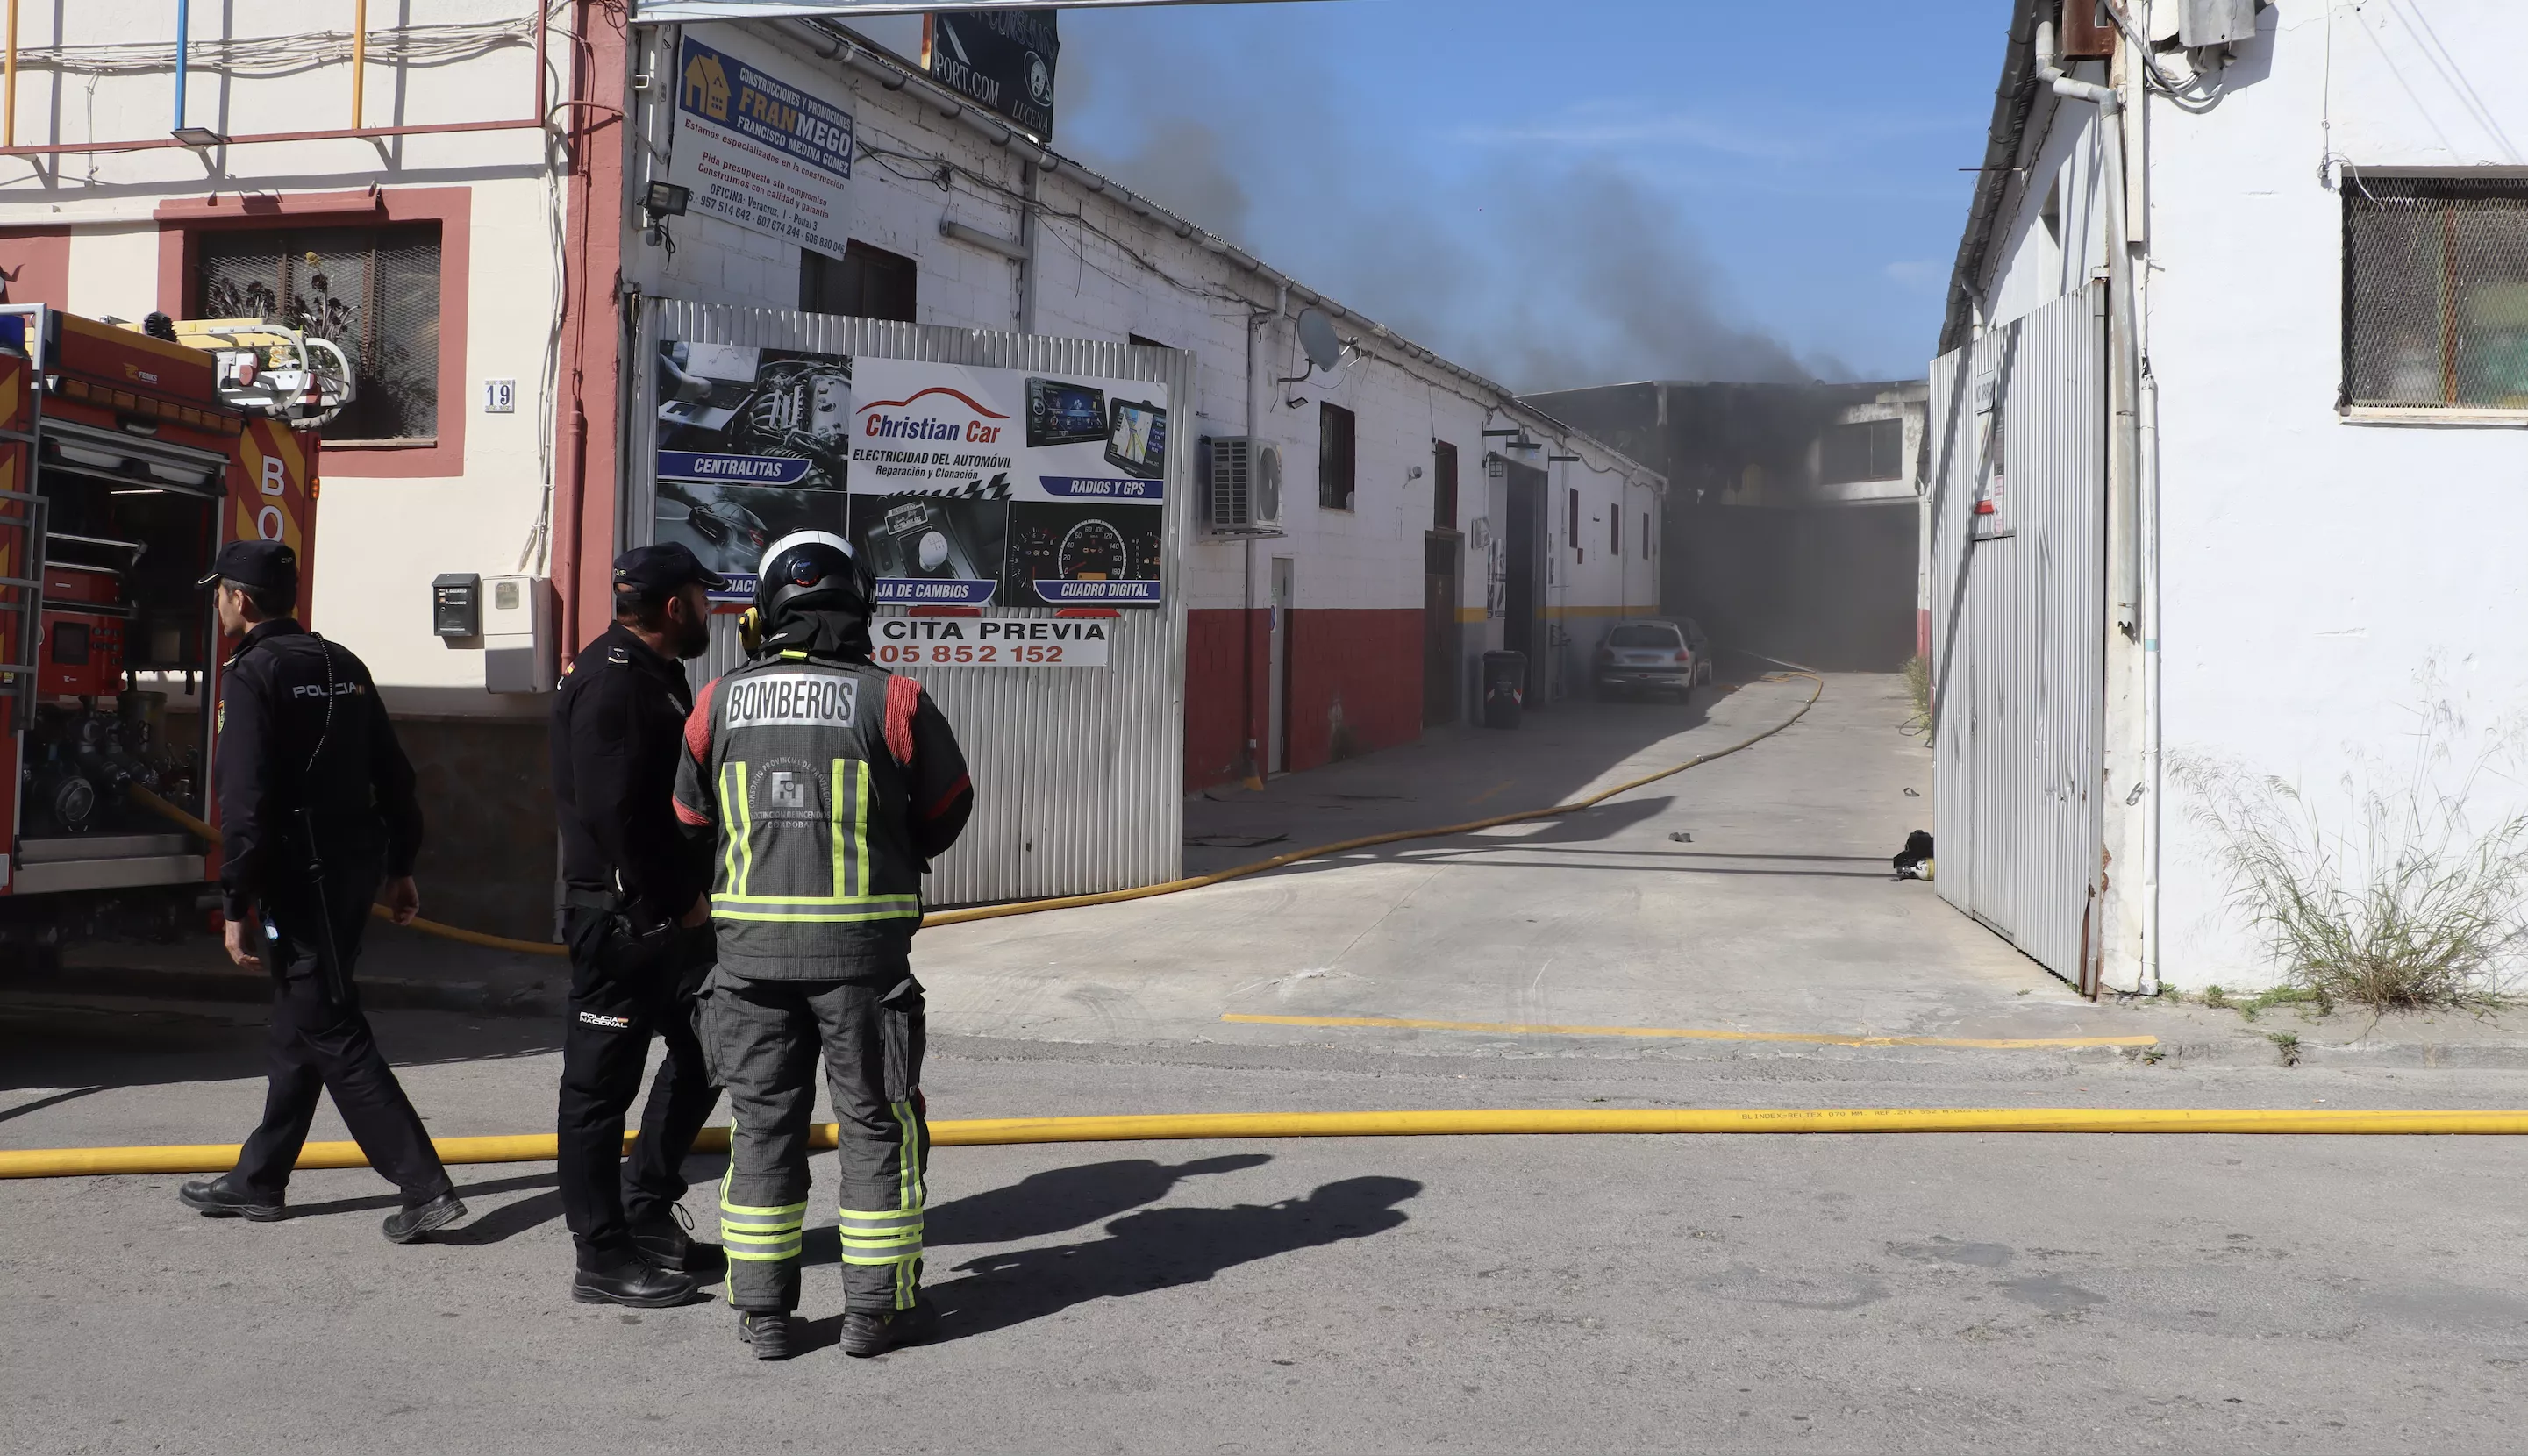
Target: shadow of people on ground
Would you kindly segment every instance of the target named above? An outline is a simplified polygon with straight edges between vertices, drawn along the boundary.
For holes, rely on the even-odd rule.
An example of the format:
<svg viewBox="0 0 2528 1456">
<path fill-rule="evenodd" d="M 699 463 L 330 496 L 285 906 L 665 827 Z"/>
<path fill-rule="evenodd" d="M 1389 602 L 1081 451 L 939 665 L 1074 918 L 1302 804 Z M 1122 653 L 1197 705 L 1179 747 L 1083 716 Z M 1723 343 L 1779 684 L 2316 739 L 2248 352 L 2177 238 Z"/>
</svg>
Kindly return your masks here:
<svg viewBox="0 0 2528 1456">
<path fill-rule="evenodd" d="M 982 1335 L 1059 1313 L 1077 1304 L 1210 1280 L 1219 1272 L 1249 1262 L 1387 1231 L 1408 1221 L 1397 1206 L 1422 1191 L 1419 1181 L 1394 1176 L 1362 1176 L 1325 1184 L 1306 1197 L 1265 1206 L 1147 1210 L 1113 1221 L 1100 1240 L 984 1255 L 955 1267 L 964 1276 L 935 1285 L 926 1293 L 940 1313 L 938 1340 Z"/>
<path fill-rule="evenodd" d="M 1270 1163 L 1271 1155 L 1247 1152 L 1169 1166 L 1145 1159 L 1120 1160 L 1038 1171 L 1012 1185 L 983 1191 L 930 1208 L 925 1215 L 925 1246 L 931 1249 L 954 1245 L 1007 1243 L 1047 1236 L 1091 1224 L 1165 1198 L 1183 1179 L 1237 1171 Z M 827 1225 L 805 1230 L 801 1266 L 811 1268 L 839 1262 L 839 1229 Z"/>
</svg>

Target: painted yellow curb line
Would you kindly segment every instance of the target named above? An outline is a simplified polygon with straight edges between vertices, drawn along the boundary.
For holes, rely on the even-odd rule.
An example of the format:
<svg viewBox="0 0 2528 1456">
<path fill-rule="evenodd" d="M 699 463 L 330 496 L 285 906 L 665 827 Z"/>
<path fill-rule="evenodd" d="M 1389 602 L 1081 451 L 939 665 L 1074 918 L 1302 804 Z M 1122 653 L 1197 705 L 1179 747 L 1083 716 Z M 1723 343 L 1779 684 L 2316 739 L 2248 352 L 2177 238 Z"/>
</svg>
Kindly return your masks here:
<svg viewBox="0 0 2528 1456">
<path fill-rule="evenodd" d="M 1743 1031 L 1724 1029 L 1663 1028 L 1488 1022 L 1378 1017 L 1300 1016 L 1224 1013 L 1223 1022 L 1319 1027 L 1353 1027 L 1507 1033 L 1815 1044 L 1859 1047 L 1892 1046 L 1978 1049 L 2028 1049 L 2112 1047 L 2147 1048 L 2158 1045 L 2158 1038 L 2147 1035 L 2056 1038 L 1959 1038 Z"/>
<path fill-rule="evenodd" d="M 2377 1135 L 2528 1135 L 2528 1111 L 2037 1108 L 1466 1110 L 1063 1117 L 932 1121 L 929 1127 L 935 1147 L 1053 1143 L 1331 1137 L 1598 1134 L 2032 1133 Z M 0 1151 L 0 1179 L 117 1174 L 156 1174 L 227 1170 L 240 1152 L 236 1143 Z M 540 1134 L 437 1139 L 441 1159 L 450 1165 L 553 1161 L 556 1138 Z M 367 1167 L 354 1142 L 306 1143 L 296 1166 L 302 1170 Z M 704 1128 L 694 1148 L 701 1153 L 727 1150 L 727 1128 Z M 822 1150 L 835 1145 L 835 1124 L 813 1127 L 810 1146 Z"/>
</svg>

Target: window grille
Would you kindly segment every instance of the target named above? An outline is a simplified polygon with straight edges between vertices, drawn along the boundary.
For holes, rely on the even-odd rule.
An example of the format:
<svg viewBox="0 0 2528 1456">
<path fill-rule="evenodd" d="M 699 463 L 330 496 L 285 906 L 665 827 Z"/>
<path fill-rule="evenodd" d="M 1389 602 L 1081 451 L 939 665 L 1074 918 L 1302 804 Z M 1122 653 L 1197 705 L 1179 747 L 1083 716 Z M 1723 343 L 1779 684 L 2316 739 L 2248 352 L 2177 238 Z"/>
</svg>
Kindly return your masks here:
<svg viewBox="0 0 2528 1456">
<path fill-rule="evenodd" d="M 2358 408 L 2528 410 L 2528 180 L 2388 178 L 2353 174 L 2344 180 L 2344 402 Z"/>
<path fill-rule="evenodd" d="M 1903 422 L 1899 419 L 1883 419 L 1838 425 L 1827 430 L 1820 441 L 1820 484 L 1827 486 L 1901 479 Z"/>
<path fill-rule="evenodd" d="M 329 228 L 201 234 L 198 242 L 198 294 L 203 318 L 260 317 L 337 343 L 348 358 L 356 377 L 356 397 L 323 432 L 329 441 L 422 441 L 437 437 L 441 321 L 441 240 L 437 224 L 385 228 Z"/>
</svg>

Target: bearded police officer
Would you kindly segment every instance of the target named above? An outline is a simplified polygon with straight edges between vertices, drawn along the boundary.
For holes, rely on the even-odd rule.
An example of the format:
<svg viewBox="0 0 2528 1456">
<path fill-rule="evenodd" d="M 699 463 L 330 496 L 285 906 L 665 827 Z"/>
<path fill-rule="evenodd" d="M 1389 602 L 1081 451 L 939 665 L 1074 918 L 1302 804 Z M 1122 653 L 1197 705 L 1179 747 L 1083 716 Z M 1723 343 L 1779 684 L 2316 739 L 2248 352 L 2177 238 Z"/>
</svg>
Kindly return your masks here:
<svg viewBox="0 0 2528 1456">
<path fill-rule="evenodd" d="M 964 757 L 947 722 L 918 684 L 872 665 L 869 624 L 875 583 L 847 544 L 828 532 L 799 532 L 774 543 L 764 559 L 749 630 L 752 661 L 709 688 L 689 726 L 676 783 L 675 812 L 713 848 L 711 905 L 719 958 L 706 985 L 700 1020 L 704 1045 L 733 1103 L 732 1142 L 720 1212 L 730 1300 L 758 1359 L 782 1359 L 793 1351 L 816 1059 L 820 1051 L 839 1130 L 840 1241 L 847 1307 L 840 1339 L 847 1354 L 871 1357 L 919 1336 L 928 1315 L 918 1299 L 928 1142 L 920 1079 L 924 1033 L 922 990 L 911 973 L 908 950 L 921 918 L 920 876 L 959 836 L 974 803 Z"/>
<path fill-rule="evenodd" d="M 710 646 L 710 593 L 729 585 L 680 544 L 636 547 L 614 562 L 614 622 L 580 652 L 557 693 L 552 724 L 553 784 L 560 823 L 572 991 L 564 1036 L 558 1118 L 558 1185 L 578 1259 L 571 1292 L 578 1301 L 655 1309 L 694 1296 L 693 1243 L 677 1220 L 687 1184 L 680 1168 L 716 1097 L 695 1036 L 691 999 L 711 960 L 707 852 L 681 832 L 671 802 L 692 693 L 679 660 L 700 655 Z M 654 1034 L 665 1047 L 629 1158 L 622 1152 L 626 1113 L 638 1089 Z"/>
<path fill-rule="evenodd" d="M 206 1215 L 268 1222 L 285 1217 L 285 1192 L 322 1092 L 327 1092 L 372 1167 L 402 1188 L 403 1207 L 384 1221 L 388 1239 L 409 1244 L 465 1214 L 424 1126 L 380 1050 L 356 998 L 353 970 L 373 901 L 384 884 L 385 904 L 397 923 L 410 923 L 420 907 L 412 871 L 423 830 L 414 778 L 367 669 L 353 653 L 309 632 L 292 619 L 299 582 L 293 549 L 279 542 L 253 541 L 224 545 L 202 586 L 217 584 L 215 608 L 222 635 L 242 638 L 223 676 L 215 758 L 223 839 L 221 874 L 228 953 L 239 967 L 269 967 L 275 983 L 265 1114 L 229 1174 L 182 1185 L 181 1201 Z"/>
</svg>

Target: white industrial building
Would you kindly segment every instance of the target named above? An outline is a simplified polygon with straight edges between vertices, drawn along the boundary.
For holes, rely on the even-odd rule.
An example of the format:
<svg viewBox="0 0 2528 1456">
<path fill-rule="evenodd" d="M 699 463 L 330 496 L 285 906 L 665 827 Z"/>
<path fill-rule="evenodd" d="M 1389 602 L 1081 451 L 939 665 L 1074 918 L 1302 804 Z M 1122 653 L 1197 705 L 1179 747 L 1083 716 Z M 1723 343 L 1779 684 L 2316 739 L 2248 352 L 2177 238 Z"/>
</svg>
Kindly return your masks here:
<svg viewBox="0 0 2528 1456">
<path fill-rule="evenodd" d="M 1248 439 L 1257 494 L 1232 510 L 1183 489 L 1171 496 L 1169 739 L 1152 762 L 1167 794 L 1399 744 L 1468 711 L 1478 654 L 1503 645 L 1528 649 L 1541 698 L 1611 619 L 1658 609 L 1660 481 L 1652 471 L 1038 142 L 886 49 L 822 22 L 647 25 L 596 0 L 446 0 L 356 36 L 341 13 L 271 0 L 194 7 L 186 52 L 162 0 L 90 0 L 20 16 L 0 155 L 0 258 L 12 299 L 116 318 L 323 307 L 352 346 L 365 397 L 328 431 L 314 564 L 314 621 L 370 661 L 443 809 L 430 875 L 450 917 L 514 934 L 542 930 L 551 872 L 541 693 L 508 691 L 484 638 L 434 632 L 434 581 L 452 575 L 552 584 L 548 650 L 565 654 L 600 625 L 610 555 L 656 530 L 647 347 L 670 315 L 760 339 L 882 338 L 886 349 L 969 364 L 998 332 L 1089 341 L 1118 376 L 1158 381 L 1188 369 L 1172 433 L 1188 460 L 1204 440 Z M 802 215 L 746 226 L 714 215 L 713 183 L 692 175 L 697 120 L 741 67 L 825 148 L 822 174 L 791 157 Z M 1341 361 L 1312 368 L 1297 336 L 1309 309 L 1331 318 Z M 1278 511 L 1261 488 L 1266 445 L 1282 461 Z M 838 316 L 916 327 L 891 334 L 812 322 Z"/>
<path fill-rule="evenodd" d="M 2510 0 L 2016 0 L 1987 151 L 1957 264 L 1930 397 L 1930 647 L 1937 697 L 1939 879 L 1942 893 L 2085 990 L 2269 985 L 2278 972 L 2226 894 L 2220 845 L 2185 790 L 2185 764 L 2221 765 L 2296 784 L 2324 824 L 2352 824 L 2346 775 L 2368 761 L 2410 762 L 2420 710 L 2444 702 L 2480 732 L 2528 707 L 2528 9 Z M 2481 825 L 2528 802 L 2516 776 L 2479 777 L 2466 810 Z"/>
</svg>

